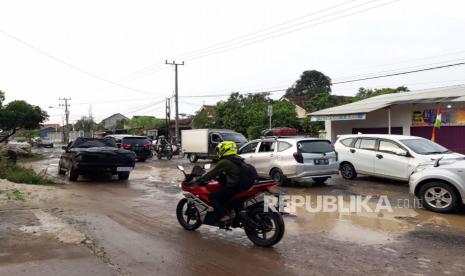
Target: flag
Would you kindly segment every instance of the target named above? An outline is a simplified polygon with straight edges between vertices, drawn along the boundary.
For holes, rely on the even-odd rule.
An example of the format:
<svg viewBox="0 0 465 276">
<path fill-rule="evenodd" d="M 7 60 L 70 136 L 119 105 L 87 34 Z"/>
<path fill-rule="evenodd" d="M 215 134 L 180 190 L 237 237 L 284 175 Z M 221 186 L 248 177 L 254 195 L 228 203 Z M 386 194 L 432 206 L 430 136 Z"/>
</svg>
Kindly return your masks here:
<svg viewBox="0 0 465 276">
<path fill-rule="evenodd" d="M 436 141 L 436 128 L 439 129 L 442 121 L 442 108 L 439 106 L 437 110 L 436 119 L 433 127 L 432 136 L 431 140 L 434 142 Z"/>
</svg>

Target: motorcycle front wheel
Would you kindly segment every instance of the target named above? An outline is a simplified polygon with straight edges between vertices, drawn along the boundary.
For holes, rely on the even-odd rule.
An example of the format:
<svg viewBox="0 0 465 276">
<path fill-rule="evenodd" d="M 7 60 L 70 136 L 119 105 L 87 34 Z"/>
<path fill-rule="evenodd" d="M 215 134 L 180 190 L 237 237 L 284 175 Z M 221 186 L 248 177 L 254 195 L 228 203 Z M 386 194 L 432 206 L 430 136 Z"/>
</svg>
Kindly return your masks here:
<svg viewBox="0 0 465 276">
<path fill-rule="evenodd" d="M 284 221 L 280 213 L 276 212 L 264 212 L 262 208 L 256 208 L 249 212 L 249 217 L 253 222 L 246 225 L 244 229 L 247 236 L 254 244 L 259 246 L 266 247 L 270 247 L 274 245 L 279 242 L 282 238 L 284 234 L 285 230 L 285 226 Z"/>
<path fill-rule="evenodd" d="M 176 213 L 178 221 L 183 228 L 190 231 L 196 230 L 197 228 L 201 226 L 202 222 L 201 223 L 200 215 L 196 207 L 192 204 L 188 203 L 187 199 L 183 197 L 179 202 L 176 209 Z"/>
</svg>

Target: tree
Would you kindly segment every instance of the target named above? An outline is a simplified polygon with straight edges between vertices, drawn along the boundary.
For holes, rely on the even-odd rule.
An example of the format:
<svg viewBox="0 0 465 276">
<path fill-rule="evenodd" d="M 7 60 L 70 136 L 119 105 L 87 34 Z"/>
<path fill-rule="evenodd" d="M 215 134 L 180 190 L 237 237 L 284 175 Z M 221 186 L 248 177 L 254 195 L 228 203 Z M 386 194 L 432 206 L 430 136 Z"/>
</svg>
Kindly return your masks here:
<svg viewBox="0 0 465 276">
<path fill-rule="evenodd" d="M 124 129 L 127 124 L 128 124 L 129 120 L 125 119 L 121 119 L 117 121 L 116 124 L 115 128 L 118 129 Z"/>
<path fill-rule="evenodd" d="M 305 102 L 304 108 L 309 113 L 328 108 L 341 104 L 339 101 L 338 97 L 325 93 L 320 93 L 315 95 L 309 100 L 310 101 Z"/>
<path fill-rule="evenodd" d="M 0 90 L 0 109 L 2 106 L 2 104 L 5 99 L 5 95 L 3 91 Z"/>
<path fill-rule="evenodd" d="M 285 96 L 313 96 L 317 94 L 322 93 L 331 94 L 331 79 L 327 76 L 319 71 L 313 70 L 308 71 L 304 71 L 300 77 L 293 86 L 287 89 Z"/>
<path fill-rule="evenodd" d="M 359 89 L 355 97 L 351 99 L 351 102 L 358 101 L 364 99 L 381 95 L 388 94 L 403 92 L 409 92 L 410 90 L 405 86 L 400 86 L 396 88 L 386 88 L 368 89 L 361 87 Z"/>
<path fill-rule="evenodd" d="M 191 124 L 193 129 L 204 128 L 210 128 L 214 127 L 214 119 L 211 117 L 209 117 L 208 112 L 205 110 L 199 110 L 194 116 Z"/>
<path fill-rule="evenodd" d="M 272 127 L 295 127 L 298 125 L 297 116 L 294 106 L 290 102 L 284 101 L 274 101 L 269 98 L 269 94 L 254 94 L 242 95 L 238 93 L 232 93 L 228 100 L 219 102 L 216 106 L 213 119 L 215 127 L 234 130 L 248 136 L 250 139 L 257 138 L 261 132 L 269 127 L 269 119 L 267 111 L 269 105 L 273 105 Z"/>
<path fill-rule="evenodd" d="M 18 130 L 23 129 L 29 130 L 33 129 L 38 128 L 40 124 L 44 122 L 48 117 L 47 113 L 40 108 L 41 107 L 31 105 L 24 101 L 20 100 L 16 100 L 9 103 L 5 106 L 0 106 L 0 129 L 7 134 L 2 138 L 0 138 L 0 142 L 7 140 L 10 136 L 14 135 Z M 4 99 L 4 94 L 3 91 L 0 95 L 0 104 Z"/>
<path fill-rule="evenodd" d="M 92 116 L 88 117 L 84 116 L 82 118 L 77 121 L 76 121 L 74 125 L 74 129 L 82 131 L 84 131 L 84 136 L 87 137 L 91 137 L 92 131 L 95 130 L 96 124 Z"/>
<path fill-rule="evenodd" d="M 142 134 L 146 130 L 153 129 L 154 127 L 159 126 L 164 124 L 164 120 L 156 118 L 152 116 L 134 116 L 133 118 L 129 120 L 128 124 L 134 134 Z"/>
</svg>

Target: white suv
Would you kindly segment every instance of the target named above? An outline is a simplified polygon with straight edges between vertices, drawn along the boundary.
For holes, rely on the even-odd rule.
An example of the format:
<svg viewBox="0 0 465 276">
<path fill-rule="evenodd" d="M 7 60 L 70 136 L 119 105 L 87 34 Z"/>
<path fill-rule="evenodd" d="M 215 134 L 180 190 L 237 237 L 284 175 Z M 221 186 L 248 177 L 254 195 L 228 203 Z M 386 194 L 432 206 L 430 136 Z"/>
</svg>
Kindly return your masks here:
<svg viewBox="0 0 465 276">
<path fill-rule="evenodd" d="M 459 158 L 455 159 L 446 159 L 448 160 L 439 159 L 434 162 L 423 163 L 416 168 L 409 181 L 410 189 L 410 193 L 420 198 L 423 206 L 432 211 L 444 213 L 451 212 L 461 205 L 465 203 L 465 158 Z"/>
<path fill-rule="evenodd" d="M 346 179 L 353 179 L 359 174 L 364 174 L 404 181 L 408 181 L 410 176 L 416 167 L 421 163 L 431 161 L 441 157 L 445 159 L 461 157 L 463 155 L 451 152 L 442 146 L 424 138 L 413 136 L 370 134 L 358 134 L 356 135 L 340 135 L 335 144 L 335 148 L 339 156 L 341 175 Z"/>
<path fill-rule="evenodd" d="M 339 164 L 337 160 L 337 155 L 329 140 L 312 138 L 298 137 L 280 137 L 275 138 L 267 138 L 255 140 L 248 143 L 239 149 L 240 156 L 244 158 L 246 162 L 252 165 L 256 168 L 259 177 L 266 178 L 271 178 L 279 184 L 284 184 L 289 180 L 301 181 L 311 179 L 317 183 L 324 183 L 330 176 L 338 174 Z"/>
</svg>

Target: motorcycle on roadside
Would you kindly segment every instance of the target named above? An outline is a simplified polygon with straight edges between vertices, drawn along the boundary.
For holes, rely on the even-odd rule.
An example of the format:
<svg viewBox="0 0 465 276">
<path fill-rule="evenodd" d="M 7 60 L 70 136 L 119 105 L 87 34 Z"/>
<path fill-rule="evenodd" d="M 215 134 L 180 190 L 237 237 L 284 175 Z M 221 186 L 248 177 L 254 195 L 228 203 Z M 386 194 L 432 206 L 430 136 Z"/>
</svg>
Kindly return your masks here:
<svg viewBox="0 0 465 276">
<path fill-rule="evenodd" d="M 271 247 L 281 240 L 285 231 L 285 225 L 281 213 L 277 212 L 276 209 L 265 210 L 264 205 L 264 196 L 278 196 L 269 190 L 277 186 L 274 182 L 269 180 L 263 181 L 257 181 L 251 188 L 236 195 L 230 203 L 230 209 L 231 219 L 226 222 L 216 219 L 215 212 L 209 200 L 209 194 L 221 188 L 221 184 L 217 181 L 211 181 L 203 185 L 192 183 L 192 179 L 203 174 L 209 168 L 209 164 L 203 167 L 195 166 L 190 174 L 186 174 L 184 167 L 178 164 L 178 169 L 184 173 L 185 178 L 180 185 L 184 195 L 177 205 L 176 213 L 178 221 L 183 228 L 190 231 L 196 230 L 203 224 L 212 226 L 216 226 L 221 229 L 232 230 L 231 228 L 243 228 L 247 236 L 255 245 L 265 247 Z"/>
</svg>

